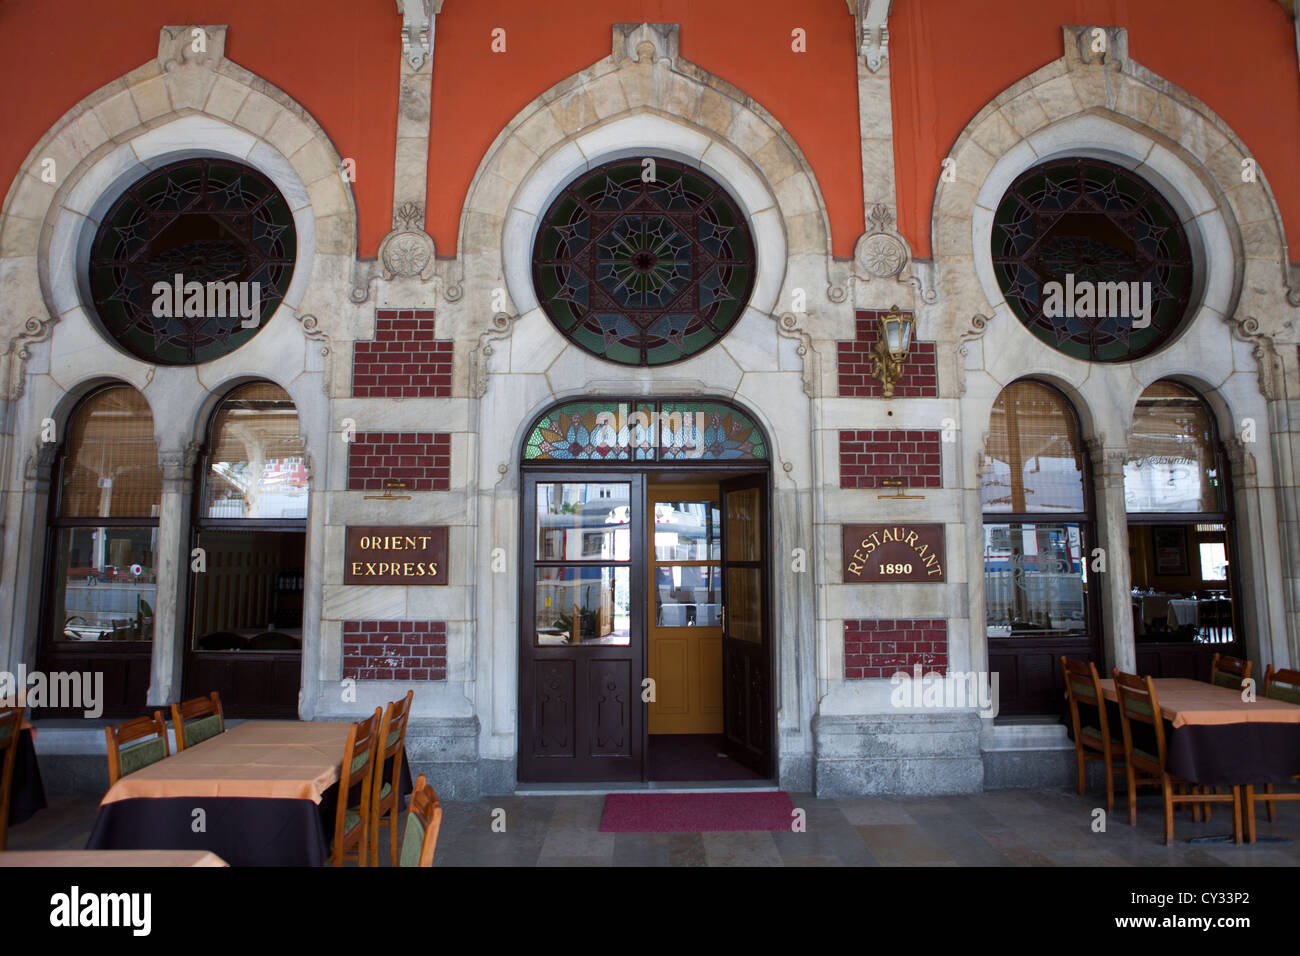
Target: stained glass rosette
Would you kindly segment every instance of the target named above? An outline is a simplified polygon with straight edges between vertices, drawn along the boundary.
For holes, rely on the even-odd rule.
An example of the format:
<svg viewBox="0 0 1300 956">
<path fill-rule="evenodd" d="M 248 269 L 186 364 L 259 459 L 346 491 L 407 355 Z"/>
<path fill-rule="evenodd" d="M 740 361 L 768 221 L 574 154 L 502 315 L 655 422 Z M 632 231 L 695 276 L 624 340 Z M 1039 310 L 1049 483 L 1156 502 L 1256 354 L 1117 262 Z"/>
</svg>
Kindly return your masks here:
<svg viewBox="0 0 1300 956">
<path fill-rule="evenodd" d="M 90 289 L 98 318 L 111 338 L 132 355 L 154 364 L 187 365 L 211 361 L 247 343 L 273 316 L 290 284 L 296 255 L 296 235 L 289 205 L 268 178 L 250 167 L 217 159 L 190 159 L 163 166 L 128 186 L 103 217 L 92 242 L 89 260 Z M 230 307 L 211 308 L 206 295 L 202 314 L 185 314 L 184 302 L 170 302 L 170 315 L 155 315 L 155 282 L 174 283 L 178 274 L 185 282 L 246 284 L 250 307 L 252 283 L 258 283 L 256 322 L 244 327 L 244 317 Z"/>
<path fill-rule="evenodd" d="M 1088 361 L 1111 362 L 1132 360 L 1156 351 L 1176 335 L 1186 315 L 1193 282 L 1193 267 L 1189 243 L 1179 217 L 1158 190 L 1124 168 L 1098 160 L 1068 159 L 1043 163 L 1020 176 L 1006 192 L 995 214 L 991 243 L 994 271 L 1005 299 L 1019 319 L 1037 338 L 1067 355 Z M 1151 295 L 1148 327 L 1135 327 L 1133 309 L 1097 309 L 1110 314 L 1071 315 L 1072 308 L 1048 309 L 1047 283 L 1065 283 L 1069 274 L 1073 284 L 1148 283 Z"/>
<path fill-rule="evenodd" d="M 745 218 L 729 193 L 698 170 L 666 159 L 655 159 L 654 179 L 645 182 L 642 161 L 621 160 L 603 165 L 570 184 L 545 213 L 533 248 L 534 281 L 544 312 L 565 336 L 588 352 L 616 363 L 638 366 L 659 366 L 681 361 L 713 345 L 735 324 L 748 302 L 754 281 L 754 246 Z"/>
</svg>

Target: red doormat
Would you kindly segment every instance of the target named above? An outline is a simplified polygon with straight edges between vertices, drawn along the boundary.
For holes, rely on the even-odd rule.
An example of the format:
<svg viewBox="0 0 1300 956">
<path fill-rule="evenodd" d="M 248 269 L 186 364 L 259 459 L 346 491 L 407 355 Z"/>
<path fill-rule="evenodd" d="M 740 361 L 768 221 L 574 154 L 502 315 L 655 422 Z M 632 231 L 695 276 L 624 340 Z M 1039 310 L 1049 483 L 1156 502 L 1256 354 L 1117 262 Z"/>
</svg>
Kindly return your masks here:
<svg viewBox="0 0 1300 956">
<path fill-rule="evenodd" d="M 755 792 L 745 793 L 610 794 L 606 797 L 600 832 L 653 832 L 774 831 L 787 830 L 792 826 L 794 806 L 786 792 Z"/>
</svg>

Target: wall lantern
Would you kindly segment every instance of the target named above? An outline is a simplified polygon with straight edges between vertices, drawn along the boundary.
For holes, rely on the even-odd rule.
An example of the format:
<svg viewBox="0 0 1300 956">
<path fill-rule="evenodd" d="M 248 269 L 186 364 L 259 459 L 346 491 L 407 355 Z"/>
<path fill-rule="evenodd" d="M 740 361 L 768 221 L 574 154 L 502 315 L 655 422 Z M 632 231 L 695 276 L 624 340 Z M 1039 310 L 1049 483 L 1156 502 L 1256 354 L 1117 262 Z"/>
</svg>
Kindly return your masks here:
<svg viewBox="0 0 1300 956">
<path fill-rule="evenodd" d="M 902 367 L 910 348 L 914 324 L 914 314 L 901 312 L 895 304 L 888 313 L 880 317 L 881 334 L 873 351 L 874 364 L 871 375 L 881 380 L 884 397 L 892 397 L 895 384 L 902 374 Z"/>
</svg>

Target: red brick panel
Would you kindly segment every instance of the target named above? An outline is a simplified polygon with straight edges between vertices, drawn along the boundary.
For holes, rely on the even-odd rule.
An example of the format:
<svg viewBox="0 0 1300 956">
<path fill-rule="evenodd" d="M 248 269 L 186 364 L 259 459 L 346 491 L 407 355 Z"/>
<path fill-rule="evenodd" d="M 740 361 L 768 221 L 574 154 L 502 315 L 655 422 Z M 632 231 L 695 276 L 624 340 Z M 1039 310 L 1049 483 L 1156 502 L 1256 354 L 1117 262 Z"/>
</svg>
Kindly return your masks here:
<svg viewBox="0 0 1300 956">
<path fill-rule="evenodd" d="M 840 430 L 840 487 L 845 488 L 878 488 L 882 479 L 893 478 L 901 479 L 905 487 L 924 488 L 942 488 L 941 473 L 940 432 L 893 429 L 878 430 Z"/>
<path fill-rule="evenodd" d="M 856 336 L 854 340 L 838 342 L 839 397 L 883 397 L 883 386 L 879 379 L 871 376 L 873 362 L 871 354 L 880 336 L 879 316 L 886 313 L 875 311 L 858 311 L 856 315 Z M 895 383 L 894 397 L 938 397 L 936 347 L 935 342 L 922 342 L 914 338 L 904 363 L 900 379 Z"/>
<path fill-rule="evenodd" d="M 912 666 L 920 664 L 924 673 L 946 674 L 948 642 L 946 619 L 883 619 L 879 620 L 844 620 L 845 679 L 889 679 L 900 671 L 912 676 Z"/>
<path fill-rule="evenodd" d="M 375 337 L 372 341 L 354 343 L 352 390 L 353 398 L 447 397 L 451 396 L 453 348 L 452 340 L 435 340 L 434 310 L 378 310 Z"/>
<path fill-rule="evenodd" d="M 430 433 L 386 433 L 371 432 L 356 434 L 349 444 L 348 459 L 348 490 L 382 490 L 386 479 L 403 480 L 408 491 L 448 490 L 450 483 L 450 435 Z"/>
<path fill-rule="evenodd" d="M 438 621 L 343 621 L 343 677 L 358 680 L 446 680 L 446 623 Z"/>
</svg>

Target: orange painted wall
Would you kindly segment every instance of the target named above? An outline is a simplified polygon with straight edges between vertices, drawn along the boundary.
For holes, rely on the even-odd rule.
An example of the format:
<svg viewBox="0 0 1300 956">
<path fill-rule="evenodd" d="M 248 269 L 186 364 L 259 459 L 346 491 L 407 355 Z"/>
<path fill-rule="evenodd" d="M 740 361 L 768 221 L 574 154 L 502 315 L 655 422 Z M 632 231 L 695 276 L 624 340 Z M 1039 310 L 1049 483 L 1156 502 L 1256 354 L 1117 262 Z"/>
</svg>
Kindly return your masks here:
<svg viewBox="0 0 1300 956">
<path fill-rule="evenodd" d="M 0 2 L 0 119 L 0 187 L 6 194 L 27 154 L 63 113 L 100 87 L 157 56 L 159 28 L 178 23 L 227 24 L 226 56 L 293 96 L 319 122 L 341 155 L 357 161 L 357 181 L 353 184 L 358 208 L 361 256 L 376 256 L 379 242 L 391 227 L 392 189 L 400 51 L 398 36 L 401 20 L 393 0 L 243 0 L 112 0 L 61 0 L 57 2 Z"/>
<path fill-rule="evenodd" d="M 571 0 L 525 3 L 514 0 L 447 0 L 437 24 L 429 188 L 428 228 L 442 257 L 454 253 L 461 213 L 472 177 L 497 134 L 525 106 L 552 85 L 609 55 L 614 22 L 679 22 L 682 56 L 741 88 L 781 122 L 809 159 L 829 210 L 835 255 L 850 256 L 863 225 L 853 21 L 843 0 L 812 0 L 794 5 L 783 0 Z M 807 31 L 807 53 L 791 52 L 791 31 L 797 26 Z M 506 29 L 506 53 L 491 53 L 491 30 L 497 26 Z"/>
<path fill-rule="evenodd" d="M 1127 27 L 1132 58 L 1202 100 L 1234 130 L 1260 165 L 1278 201 L 1292 245 L 1300 232 L 1300 96 L 1294 26 L 1275 0 L 1167 0 L 895 0 L 890 21 L 890 50 L 900 228 L 919 257 L 929 257 L 931 214 L 942 160 L 976 113 L 1004 89 L 1062 54 L 1061 24 L 1091 24 Z"/>
</svg>

